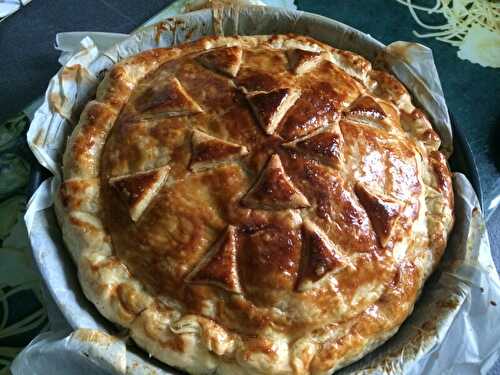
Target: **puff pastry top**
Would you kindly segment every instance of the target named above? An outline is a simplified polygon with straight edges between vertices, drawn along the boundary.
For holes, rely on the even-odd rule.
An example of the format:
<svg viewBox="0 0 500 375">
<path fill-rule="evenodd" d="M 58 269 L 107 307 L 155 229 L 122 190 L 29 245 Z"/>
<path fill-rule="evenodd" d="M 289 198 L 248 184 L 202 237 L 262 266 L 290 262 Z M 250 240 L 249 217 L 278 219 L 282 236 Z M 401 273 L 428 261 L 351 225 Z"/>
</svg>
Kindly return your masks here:
<svg viewBox="0 0 500 375">
<path fill-rule="evenodd" d="M 108 319 L 129 328 L 133 339 L 157 358 L 169 364 L 196 373 L 243 374 L 325 374 L 351 363 L 390 337 L 410 313 L 423 283 L 442 255 L 453 220 L 453 200 L 450 174 L 444 157 L 438 150 L 440 141 L 424 113 L 412 105 L 409 93 L 391 74 L 373 69 L 370 63 L 358 55 L 333 48 L 306 37 L 281 35 L 249 37 L 211 37 L 175 48 L 146 51 L 116 64 L 106 75 L 97 92 L 96 99 L 88 103 L 70 139 L 64 158 L 64 181 L 56 198 L 56 208 L 66 242 L 78 266 L 80 279 L 86 295 Z"/>
</svg>

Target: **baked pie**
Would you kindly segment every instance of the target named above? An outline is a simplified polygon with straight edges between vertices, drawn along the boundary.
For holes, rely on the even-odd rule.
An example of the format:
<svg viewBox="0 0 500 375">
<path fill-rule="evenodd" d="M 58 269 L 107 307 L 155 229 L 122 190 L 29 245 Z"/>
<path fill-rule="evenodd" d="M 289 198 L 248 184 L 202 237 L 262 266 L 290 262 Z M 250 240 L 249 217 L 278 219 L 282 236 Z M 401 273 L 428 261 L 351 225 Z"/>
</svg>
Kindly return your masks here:
<svg viewBox="0 0 500 375">
<path fill-rule="evenodd" d="M 63 160 L 63 181 L 56 197 L 56 209 L 66 245 L 78 267 L 78 275 L 86 296 L 106 318 L 128 329 L 133 340 L 157 359 L 191 373 L 244 374 L 327 374 L 357 360 L 392 336 L 411 312 L 424 282 L 441 258 L 453 221 L 453 192 L 446 160 L 439 150 L 440 140 L 424 113 L 413 105 L 406 88 L 389 73 L 373 69 L 367 60 L 350 52 L 339 50 L 303 36 L 275 35 L 271 36 L 209 37 L 173 48 L 148 50 L 119 62 L 107 72 L 93 100 L 87 104 L 67 144 Z"/>
</svg>

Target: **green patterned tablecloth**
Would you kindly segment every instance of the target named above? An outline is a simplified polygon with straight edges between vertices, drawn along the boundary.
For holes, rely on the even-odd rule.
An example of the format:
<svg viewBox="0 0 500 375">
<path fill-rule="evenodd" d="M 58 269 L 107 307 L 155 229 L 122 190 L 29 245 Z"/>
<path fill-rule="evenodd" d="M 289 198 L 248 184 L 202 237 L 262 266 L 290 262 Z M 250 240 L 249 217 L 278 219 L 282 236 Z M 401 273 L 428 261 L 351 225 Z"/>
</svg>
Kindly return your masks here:
<svg viewBox="0 0 500 375">
<path fill-rule="evenodd" d="M 29 120 L 26 114 L 22 113 L 0 124 L 0 375 L 9 374 L 8 365 L 20 350 L 39 332 L 44 329 L 47 324 L 47 317 L 41 294 L 41 282 L 32 262 L 28 239 L 23 218 L 27 197 L 26 192 L 30 176 L 31 166 L 35 161 L 26 144 L 26 136 Z"/>
</svg>

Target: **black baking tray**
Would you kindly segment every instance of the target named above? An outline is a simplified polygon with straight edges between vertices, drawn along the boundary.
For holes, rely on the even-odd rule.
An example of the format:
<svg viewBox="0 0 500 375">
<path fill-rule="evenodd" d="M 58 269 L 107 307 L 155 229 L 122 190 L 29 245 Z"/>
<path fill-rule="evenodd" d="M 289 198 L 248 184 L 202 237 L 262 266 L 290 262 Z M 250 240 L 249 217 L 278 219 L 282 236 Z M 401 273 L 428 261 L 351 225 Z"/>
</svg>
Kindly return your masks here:
<svg viewBox="0 0 500 375">
<path fill-rule="evenodd" d="M 483 209 L 483 197 L 478 169 L 470 146 L 463 131 L 460 126 L 458 126 L 454 116 L 450 112 L 450 116 L 453 133 L 453 146 L 454 148 L 453 153 L 449 160 L 451 171 L 455 172 L 459 172 L 463 174 L 467 177 L 475 191 L 482 209 Z"/>
<path fill-rule="evenodd" d="M 479 176 L 477 168 L 470 145 L 469 145 L 462 129 L 457 124 L 454 117 L 451 113 L 450 116 L 454 138 L 454 150 L 452 155 L 449 160 L 450 167 L 453 172 L 460 172 L 467 176 L 473 187 L 478 197 L 481 207 L 483 207 L 482 191 L 481 189 Z M 31 196 L 42 182 L 51 174 L 38 163 L 34 163 L 31 170 L 30 181 L 28 187 L 28 196 Z"/>
</svg>

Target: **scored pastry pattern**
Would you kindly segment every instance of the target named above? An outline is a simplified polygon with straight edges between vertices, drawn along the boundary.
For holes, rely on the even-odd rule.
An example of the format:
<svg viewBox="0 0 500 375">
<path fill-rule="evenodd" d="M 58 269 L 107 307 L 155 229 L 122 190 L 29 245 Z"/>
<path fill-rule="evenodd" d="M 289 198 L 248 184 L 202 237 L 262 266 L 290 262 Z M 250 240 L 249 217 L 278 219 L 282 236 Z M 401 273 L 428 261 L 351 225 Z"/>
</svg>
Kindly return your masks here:
<svg viewBox="0 0 500 375">
<path fill-rule="evenodd" d="M 167 364 L 194 373 L 326 374 L 345 366 L 387 340 L 409 315 L 424 283 L 441 259 L 453 221 L 453 189 L 445 157 L 439 151 L 441 141 L 424 112 L 415 108 L 408 92 L 392 75 L 373 68 L 367 60 L 348 51 L 342 51 L 301 35 L 211 37 L 176 46 L 143 51 L 110 67 L 67 142 L 63 163 L 63 182 L 55 197 L 55 207 L 64 240 L 76 263 L 83 292 L 105 318 L 128 329 L 131 339 L 153 356 Z"/>
<path fill-rule="evenodd" d="M 346 108 L 342 108 L 335 91 L 330 85 L 320 83 L 305 94 L 298 89 L 289 87 L 253 87 L 238 80 L 243 54 L 241 47 L 223 47 L 206 52 L 196 57 L 195 61 L 207 69 L 232 80 L 243 95 L 255 118 L 255 122 L 269 138 L 278 139 L 283 152 L 297 153 L 316 160 L 328 168 L 337 169 L 344 163 L 342 151 L 344 140 L 340 126 L 341 116 L 352 123 L 378 127 L 386 127 L 392 115 L 390 104 L 379 104 L 374 98 L 362 95 Z M 241 197 L 240 206 L 256 210 L 274 211 L 307 209 L 311 204 L 306 196 L 288 175 L 279 153 L 271 153 L 250 189 Z M 232 293 L 241 294 L 243 289 L 238 274 L 238 228 L 229 224 L 218 239 L 185 278 L 188 283 L 213 285 Z M 310 288 L 327 274 L 336 272 L 346 267 L 353 267 L 349 260 L 321 228 L 310 219 L 304 218 L 301 225 L 303 246 L 300 275 L 295 289 L 300 292 Z M 153 87 L 147 89 L 137 100 L 136 106 L 142 119 L 165 117 L 193 116 L 204 111 L 201 104 L 197 103 L 183 86 L 179 79 L 171 77 Z M 130 175 L 112 177 L 109 182 L 128 209 L 132 220 L 138 222 L 150 206 L 154 205 L 154 199 L 168 180 L 170 167 L 168 163 L 164 166 Z M 188 166 L 191 173 L 203 172 L 251 155 L 247 146 L 208 134 L 205 130 L 193 128 L 191 132 L 191 155 Z M 392 232 L 404 207 L 401 201 L 370 191 L 369 187 L 357 181 L 353 192 L 367 214 L 380 245 L 385 248 L 390 242 Z M 319 53 L 294 49 L 287 51 L 290 72 L 296 75 L 306 74 L 324 63 Z"/>
</svg>

